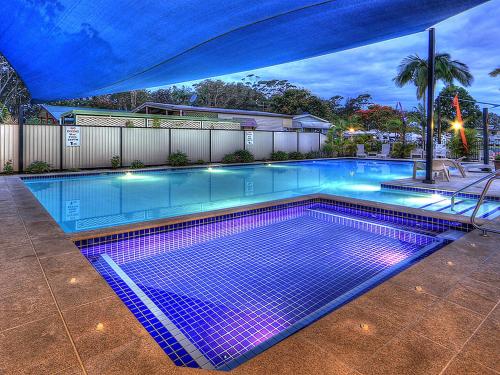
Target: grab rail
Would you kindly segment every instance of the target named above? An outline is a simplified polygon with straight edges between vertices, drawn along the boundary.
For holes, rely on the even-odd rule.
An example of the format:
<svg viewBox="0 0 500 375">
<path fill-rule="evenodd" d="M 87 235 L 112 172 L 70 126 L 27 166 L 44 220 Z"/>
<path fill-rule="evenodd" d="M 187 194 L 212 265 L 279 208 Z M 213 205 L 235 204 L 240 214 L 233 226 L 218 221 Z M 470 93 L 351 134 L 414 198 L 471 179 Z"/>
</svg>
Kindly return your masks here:
<svg viewBox="0 0 500 375">
<path fill-rule="evenodd" d="M 474 228 L 482 231 L 482 236 L 486 237 L 488 232 L 500 234 L 500 230 L 492 228 L 485 227 L 483 226 L 479 226 L 475 221 L 477 213 L 484 200 L 489 189 L 494 180 L 500 179 L 500 171 L 494 172 L 492 177 L 491 175 L 490 178 L 486 184 L 484 188 L 473 212 L 471 216 L 471 223 Z"/>
<path fill-rule="evenodd" d="M 471 187 L 477 184 L 493 177 L 497 175 L 497 172 L 493 172 L 481 178 L 458 190 L 452 194 L 451 199 L 451 210 L 454 211 L 455 199 L 455 198 L 457 195 L 470 187 Z"/>
</svg>

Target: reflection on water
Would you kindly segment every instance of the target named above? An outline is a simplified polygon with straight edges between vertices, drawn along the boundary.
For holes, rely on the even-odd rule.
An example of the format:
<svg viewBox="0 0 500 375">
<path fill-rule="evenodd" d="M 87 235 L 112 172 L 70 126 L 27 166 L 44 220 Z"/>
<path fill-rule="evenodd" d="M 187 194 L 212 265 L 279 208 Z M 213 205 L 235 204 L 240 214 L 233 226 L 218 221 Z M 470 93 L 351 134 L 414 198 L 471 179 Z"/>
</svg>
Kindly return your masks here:
<svg viewBox="0 0 500 375">
<path fill-rule="evenodd" d="M 235 167 L 200 168 L 192 170 L 160 171 L 67 178 L 25 181 L 28 187 L 66 232 L 71 232 L 181 215 L 316 193 L 326 193 L 384 202 L 417 206 L 425 197 L 380 190 L 380 182 L 389 180 L 410 177 L 412 173 L 412 164 L 404 162 L 349 160 L 317 161 Z"/>
</svg>

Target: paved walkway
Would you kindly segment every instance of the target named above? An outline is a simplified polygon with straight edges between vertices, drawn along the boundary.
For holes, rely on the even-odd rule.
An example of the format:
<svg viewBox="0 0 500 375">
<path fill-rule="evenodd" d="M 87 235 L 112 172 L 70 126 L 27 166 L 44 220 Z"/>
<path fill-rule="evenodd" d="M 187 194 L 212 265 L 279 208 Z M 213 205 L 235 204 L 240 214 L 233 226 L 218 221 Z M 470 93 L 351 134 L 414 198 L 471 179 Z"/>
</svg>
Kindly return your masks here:
<svg viewBox="0 0 500 375">
<path fill-rule="evenodd" d="M 476 232 L 471 232 L 361 297 L 292 336 L 234 370 L 234 374 L 418 374 L 500 374 L 499 350 L 500 346 L 500 254 L 498 247 L 499 235 L 483 238 Z M 18 178 L 0 177 L 0 374 L 201 374 L 207 371 L 175 367 L 159 347 L 36 200 Z"/>
</svg>

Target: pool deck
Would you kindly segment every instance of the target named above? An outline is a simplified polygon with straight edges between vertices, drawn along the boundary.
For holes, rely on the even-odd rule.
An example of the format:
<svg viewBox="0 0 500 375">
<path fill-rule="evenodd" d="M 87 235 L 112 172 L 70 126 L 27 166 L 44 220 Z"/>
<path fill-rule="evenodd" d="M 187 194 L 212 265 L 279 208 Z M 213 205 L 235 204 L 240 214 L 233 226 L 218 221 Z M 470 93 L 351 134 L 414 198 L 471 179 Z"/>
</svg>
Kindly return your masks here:
<svg viewBox="0 0 500 375">
<path fill-rule="evenodd" d="M 399 374 L 480 374 L 500 374 L 500 253 L 497 246 L 500 236 L 492 234 L 485 238 L 474 230 L 360 297 L 288 338 L 232 371 L 236 374 Z M 78 250 L 69 236 L 63 232 L 24 185 L 18 177 L 0 177 L 0 374 L 202 374 L 208 371 L 176 367 Z M 426 211 L 419 211 L 429 216 L 439 214 Z M 500 228 L 500 220 L 491 224 Z"/>
</svg>

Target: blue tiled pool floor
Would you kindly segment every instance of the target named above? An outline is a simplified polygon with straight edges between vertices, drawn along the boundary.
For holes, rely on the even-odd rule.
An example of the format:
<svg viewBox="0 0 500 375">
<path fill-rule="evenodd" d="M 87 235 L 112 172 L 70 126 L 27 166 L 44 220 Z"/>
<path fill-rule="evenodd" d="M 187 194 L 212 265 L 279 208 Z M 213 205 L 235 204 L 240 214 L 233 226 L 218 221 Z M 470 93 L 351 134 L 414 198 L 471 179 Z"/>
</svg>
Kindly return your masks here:
<svg viewBox="0 0 500 375">
<path fill-rule="evenodd" d="M 270 220 L 269 214 L 264 218 L 257 215 L 241 219 L 247 221 L 246 225 L 232 226 L 223 222 L 210 229 L 208 234 L 202 227 L 184 237 L 175 231 L 160 235 L 142 237 L 86 247 L 82 251 L 176 364 L 197 367 L 224 369 L 232 368 L 344 302 L 367 289 L 416 258 L 434 250 L 442 244 L 442 240 L 420 233 L 412 233 L 395 226 L 343 216 L 324 207 L 320 209 L 296 208 L 284 214 L 275 214 L 278 219 Z M 213 236 L 217 229 L 221 234 Z"/>
</svg>

